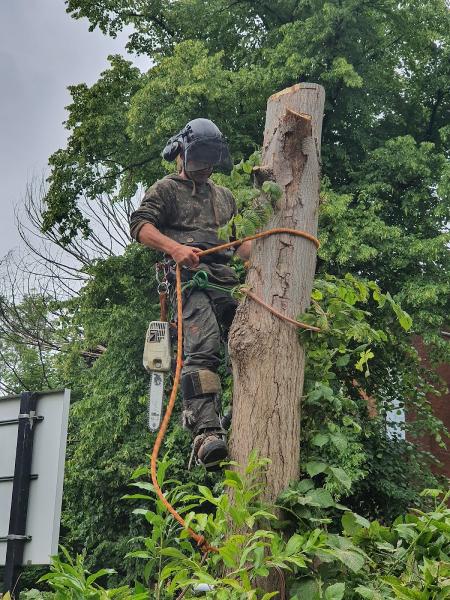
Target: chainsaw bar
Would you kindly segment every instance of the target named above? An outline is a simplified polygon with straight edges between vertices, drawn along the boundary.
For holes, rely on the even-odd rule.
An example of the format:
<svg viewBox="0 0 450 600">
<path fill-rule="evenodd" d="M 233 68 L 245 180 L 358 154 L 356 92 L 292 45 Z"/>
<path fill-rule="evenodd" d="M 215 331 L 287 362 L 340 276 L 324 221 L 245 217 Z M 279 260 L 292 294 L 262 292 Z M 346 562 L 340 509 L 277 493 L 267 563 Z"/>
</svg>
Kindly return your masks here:
<svg viewBox="0 0 450 600">
<path fill-rule="evenodd" d="M 148 407 L 148 428 L 153 432 L 158 430 L 161 422 L 163 398 L 164 386 L 164 373 L 153 371 L 151 373 L 149 386 Z"/>
</svg>

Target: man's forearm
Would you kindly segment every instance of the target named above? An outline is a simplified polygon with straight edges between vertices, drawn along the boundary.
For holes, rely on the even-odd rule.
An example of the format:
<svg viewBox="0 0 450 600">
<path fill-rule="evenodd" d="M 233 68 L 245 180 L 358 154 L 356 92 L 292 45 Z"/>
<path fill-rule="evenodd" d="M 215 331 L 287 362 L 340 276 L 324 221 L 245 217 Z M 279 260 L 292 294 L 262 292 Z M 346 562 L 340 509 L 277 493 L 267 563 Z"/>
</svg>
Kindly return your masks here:
<svg viewBox="0 0 450 600">
<path fill-rule="evenodd" d="M 189 268 L 197 268 L 199 263 L 199 257 L 200 249 L 193 247 L 181 244 L 162 234 L 156 227 L 149 223 L 145 223 L 139 231 L 137 237 L 138 241 L 144 245 L 154 249 L 159 250 L 171 256 L 179 266 L 185 266 Z"/>
<path fill-rule="evenodd" d="M 178 243 L 160 232 L 156 227 L 149 223 L 143 225 L 138 234 L 138 241 L 142 244 L 149 247 L 163 252 L 172 255 L 173 251 L 178 245 Z"/>
<path fill-rule="evenodd" d="M 149 223 L 145 223 L 139 231 L 137 237 L 137 241 L 146 246 L 163 252 L 172 256 L 180 264 L 192 267 L 197 267 L 199 260 L 196 254 L 201 250 L 188 246 L 184 246 L 161 233 L 155 226 Z M 249 259 L 251 248 L 251 241 L 246 241 L 239 246 L 236 253 L 244 260 Z"/>
</svg>

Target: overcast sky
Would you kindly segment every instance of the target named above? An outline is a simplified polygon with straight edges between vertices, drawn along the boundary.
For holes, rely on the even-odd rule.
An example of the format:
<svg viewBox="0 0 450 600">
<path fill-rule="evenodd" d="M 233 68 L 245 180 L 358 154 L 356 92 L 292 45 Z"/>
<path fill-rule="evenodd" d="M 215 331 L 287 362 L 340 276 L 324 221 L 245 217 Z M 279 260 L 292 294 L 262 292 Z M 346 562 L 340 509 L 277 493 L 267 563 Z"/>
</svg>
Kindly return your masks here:
<svg viewBox="0 0 450 600">
<path fill-rule="evenodd" d="M 70 97 L 66 89 L 68 85 L 84 82 L 91 85 L 106 67 L 108 54 L 124 53 L 126 35 L 114 40 L 105 36 L 99 31 L 89 32 L 87 20 L 76 21 L 66 13 L 63 0 L 0 0 L 0 249 L 0 260 L 10 250 L 20 244 L 14 222 L 14 207 L 23 197 L 27 180 L 42 174 L 46 167 L 48 157 L 57 149 L 64 146 L 67 134 L 62 124 L 66 116 L 64 107 L 69 103 Z M 131 57 L 142 70 L 148 69 L 149 60 L 143 57 Z"/>
</svg>

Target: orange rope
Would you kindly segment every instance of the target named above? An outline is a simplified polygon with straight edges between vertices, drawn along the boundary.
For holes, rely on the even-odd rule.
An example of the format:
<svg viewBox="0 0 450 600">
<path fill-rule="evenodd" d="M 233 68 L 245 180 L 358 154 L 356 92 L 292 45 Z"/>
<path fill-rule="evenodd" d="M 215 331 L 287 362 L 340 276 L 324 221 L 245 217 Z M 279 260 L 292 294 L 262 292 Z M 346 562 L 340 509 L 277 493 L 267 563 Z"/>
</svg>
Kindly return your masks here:
<svg viewBox="0 0 450 600">
<path fill-rule="evenodd" d="M 168 510 L 179 523 L 185 528 L 185 521 L 167 500 L 164 495 L 157 481 L 157 460 L 160 448 L 169 424 L 175 403 L 179 384 L 182 362 L 182 308 L 181 273 L 180 266 L 177 264 L 176 271 L 177 311 L 178 322 L 177 349 L 177 357 L 174 381 L 166 412 L 155 442 L 151 457 L 151 475 L 153 485 L 158 496 Z M 204 552 L 217 551 L 217 549 L 209 545 L 203 536 L 199 535 L 190 528 L 188 528 L 189 535 L 194 539 Z"/>
<path fill-rule="evenodd" d="M 177 263 L 176 271 L 177 315 L 177 357 L 174 381 L 167 408 L 155 442 L 151 457 L 151 476 L 153 485 L 158 496 L 167 509 L 182 526 L 186 527 L 186 522 L 165 497 L 157 481 L 157 462 L 159 451 L 166 433 L 173 410 L 178 390 L 182 365 L 182 305 L 181 272 L 180 267 Z M 288 228 L 278 228 L 266 231 L 232 242 L 227 243 L 199 252 L 198 256 L 202 256 L 228 248 L 241 245 L 243 242 L 276 234 L 286 233 L 305 238 L 313 242 L 318 249 L 320 244 L 316 237 L 306 232 Z M 265 307 L 277 316 L 299 327 L 303 327 L 316 331 L 321 331 L 317 328 L 306 324 L 300 323 L 280 313 L 265 303 L 249 291 L 245 291 L 248 296 Z M 217 548 L 209 544 L 204 536 L 198 534 L 188 527 L 187 531 L 204 553 L 218 552 Z"/>
<path fill-rule="evenodd" d="M 291 318 L 284 315 L 268 304 L 266 303 L 257 296 L 248 290 L 243 289 L 242 291 L 249 297 L 257 303 L 265 308 L 273 314 L 283 320 L 296 326 L 300 328 L 306 329 L 317 332 L 321 332 L 320 328 L 301 322 L 295 320 Z"/>
<path fill-rule="evenodd" d="M 300 237 L 302 237 L 311 241 L 316 245 L 317 249 L 320 247 L 320 241 L 313 235 L 303 231 L 290 228 L 275 228 L 273 229 L 258 233 L 247 237 L 210 248 L 210 249 L 199 252 L 198 255 L 202 256 L 217 252 L 232 247 L 241 245 L 243 242 L 266 237 L 275 234 L 280 234 L 285 233 Z"/>
</svg>

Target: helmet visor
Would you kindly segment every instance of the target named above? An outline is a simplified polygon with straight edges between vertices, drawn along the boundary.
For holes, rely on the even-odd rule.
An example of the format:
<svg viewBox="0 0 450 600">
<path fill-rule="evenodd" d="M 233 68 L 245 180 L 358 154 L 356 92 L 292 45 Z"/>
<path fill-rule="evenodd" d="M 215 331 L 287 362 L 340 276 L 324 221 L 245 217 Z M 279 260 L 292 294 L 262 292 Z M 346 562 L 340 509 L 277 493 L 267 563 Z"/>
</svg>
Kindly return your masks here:
<svg viewBox="0 0 450 600">
<path fill-rule="evenodd" d="M 184 151 L 184 162 L 186 171 L 194 171 L 212 168 L 225 173 L 230 173 L 233 165 L 227 144 L 221 137 L 209 137 L 197 138 L 185 146 Z"/>
</svg>

